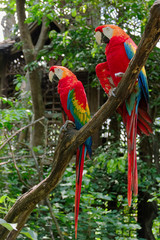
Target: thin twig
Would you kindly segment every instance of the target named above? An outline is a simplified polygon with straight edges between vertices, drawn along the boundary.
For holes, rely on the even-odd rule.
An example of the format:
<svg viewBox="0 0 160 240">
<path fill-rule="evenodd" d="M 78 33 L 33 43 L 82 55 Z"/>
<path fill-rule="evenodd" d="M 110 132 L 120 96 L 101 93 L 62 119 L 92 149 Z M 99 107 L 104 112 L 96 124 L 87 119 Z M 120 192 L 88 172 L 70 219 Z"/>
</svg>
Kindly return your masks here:
<svg viewBox="0 0 160 240">
<path fill-rule="evenodd" d="M 44 139 L 45 137 L 44 142 L 44 148 L 42 157 L 41 162 L 44 163 L 46 158 L 48 157 L 46 157 L 47 155 L 47 146 L 48 134 L 47 136 L 48 130 L 48 121 L 46 118 L 46 123 L 44 127 L 45 130 L 44 135 Z"/>
<path fill-rule="evenodd" d="M 0 157 L 0 160 L 6 160 L 11 158 L 11 156 L 10 155 L 6 156 Z M 23 155 L 24 158 L 31 158 L 31 155 Z M 15 159 L 18 160 L 22 158 L 22 156 L 16 156 Z M 41 155 L 40 157 L 42 157 Z M 10 161 L 10 160 L 9 159 L 9 161 Z M 1 164 L 1 163 L 0 162 L 0 164 Z"/>
<path fill-rule="evenodd" d="M 32 154 L 33 158 L 35 162 L 36 169 L 37 169 L 39 181 L 42 181 L 43 179 L 43 177 L 42 177 L 38 162 L 37 158 L 33 149 L 33 147 L 31 144 L 30 149 L 30 150 Z"/>
<path fill-rule="evenodd" d="M 41 169 L 40 169 L 36 155 L 33 149 L 33 143 L 32 145 L 33 141 L 33 130 L 32 132 L 30 128 L 30 145 L 28 146 L 30 150 L 32 155 L 35 162 L 36 170 L 37 168 L 38 177 L 39 181 L 42 181 L 43 179 L 43 177 L 41 173 Z"/>
<path fill-rule="evenodd" d="M 51 222 L 48 222 L 50 234 L 52 240 L 55 240 L 52 229 L 50 223 Z"/>
<path fill-rule="evenodd" d="M 14 165 L 18 175 L 19 180 L 23 183 L 23 185 L 27 187 L 28 190 L 31 186 L 30 186 L 24 182 L 22 178 L 19 170 L 16 163 L 14 152 L 13 153 L 12 147 L 10 141 L 8 142 L 9 144 L 9 146 L 11 153 Z"/>
<path fill-rule="evenodd" d="M 53 161 L 53 159 L 48 157 L 46 157 L 46 160 L 50 162 L 47 164 L 45 162 L 45 165 L 50 165 Z M 8 161 L 2 162 L 0 164 L 0 166 L 7 164 L 13 161 L 9 160 Z M 11 159 L 9 158 L 11 158 L 11 156 L 7 156 L 5 157 L 0 157 L 1 160 Z M 22 156 L 19 156 L 19 157 L 15 155 L 15 160 L 18 161 L 22 159 Z M 31 158 L 34 156 L 30 155 L 23 155 L 23 158 Z M 41 161 L 43 162 L 44 155 L 40 155 L 42 156 L 37 156 L 41 159 L 43 159 Z"/>
<path fill-rule="evenodd" d="M 64 240 L 64 238 L 61 231 L 57 220 L 55 216 L 54 215 L 52 207 L 50 202 L 48 198 L 46 198 L 46 202 L 49 209 L 50 213 L 52 219 L 55 224 L 56 227 L 61 240 Z"/>
<path fill-rule="evenodd" d="M 12 161 L 10 160 L 9 160 L 5 162 L 1 162 L 0 165 L 1 166 L 6 164 Z"/>
<path fill-rule="evenodd" d="M 21 128 L 12 135 L 0 146 L 0 150 L 14 137 L 19 133 L 25 129 L 31 126 L 44 119 L 45 117 L 44 116 L 42 117 L 27 125 Z"/>
</svg>

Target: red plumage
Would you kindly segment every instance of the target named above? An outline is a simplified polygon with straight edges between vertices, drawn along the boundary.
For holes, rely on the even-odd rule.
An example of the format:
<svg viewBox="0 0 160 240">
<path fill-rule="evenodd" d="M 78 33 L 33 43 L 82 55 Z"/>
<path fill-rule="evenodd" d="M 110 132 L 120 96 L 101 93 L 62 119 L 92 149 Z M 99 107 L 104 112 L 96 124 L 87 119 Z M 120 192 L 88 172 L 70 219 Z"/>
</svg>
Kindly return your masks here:
<svg viewBox="0 0 160 240">
<path fill-rule="evenodd" d="M 122 117 L 124 123 L 126 127 L 127 136 L 128 152 L 128 202 L 129 206 L 131 205 L 132 195 L 132 190 L 136 196 L 138 192 L 138 177 L 137 168 L 136 145 L 136 139 L 137 133 L 139 134 L 143 133 L 147 135 L 153 132 L 149 125 L 152 121 L 148 114 L 148 98 L 149 100 L 148 86 L 144 67 L 140 73 L 136 82 L 132 93 L 128 99 L 116 110 Z M 104 90 L 109 96 L 112 94 L 112 90 L 118 85 L 122 78 L 121 73 L 125 73 L 129 63 L 135 52 L 137 47 L 131 38 L 120 28 L 116 26 L 112 25 L 103 25 L 96 28 L 97 36 L 99 38 L 97 42 L 103 39 L 107 44 L 105 50 L 106 57 L 107 61 L 96 66 L 96 73 Z"/>
<path fill-rule="evenodd" d="M 60 66 L 52 66 L 50 69 L 50 80 L 52 81 L 52 77 L 56 75 L 59 79 L 58 86 L 58 93 L 59 93 L 62 106 L 69 120 L 74 122 L 77 130 L 78 130 L 90 120 L 90 113 L 88 105 L 88 103 L 85 91 L 83 85 L 72 72 L 68 69 L 64 67 Z M 91 154 L 92 150 L 91 149 L 92 141 L 90 136 L 77 150 L 76 161 L 76 180 L 75 203 L 75 238 L 77 238 L 78 217 L 79 213 L 79 209 L 81 189 L 83 170 L 84 162 L 86 155 L 87 150 L 89 155 L 91 158 Z"/>
</svg>

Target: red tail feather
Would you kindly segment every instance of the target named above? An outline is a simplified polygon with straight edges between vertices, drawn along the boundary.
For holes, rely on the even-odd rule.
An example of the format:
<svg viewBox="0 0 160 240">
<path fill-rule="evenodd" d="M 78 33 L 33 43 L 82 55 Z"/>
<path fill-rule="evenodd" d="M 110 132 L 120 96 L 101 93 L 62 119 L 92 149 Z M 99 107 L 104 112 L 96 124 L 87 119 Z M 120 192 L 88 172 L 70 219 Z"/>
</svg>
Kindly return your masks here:
<svg viewBox="0 0 160 240">
<path fill-rule="evenodd" d="M 142 133 L 143 133 L 148 136 L 149 136 L 149 132 L 148 131 L 143 124 L 139 121 L 138 122 L 138 126 Z"/>
<path fill-rule="evenodd" d="M 83 144 L 82 148 L 82 152 L 81 154 L 79 150 L 77 150 L 76 163 L 76 183 L 75 200 L 75 237 L 77 240 L 77 232 L 78 222 L 79 208 L 80 198 L 81 190 L 82 178 L 84 162 L 85 154 L 85 145 Z M 79 159 L 80 157 L 81 155 L 81 159 Z"/>
<path fill-rule="evenodd" d="M 138 114 L 144 117 L 142 118 L 145 119 L 148 123 L 152 123 L 152 120 L 147 112 L 147 111 L 144 110 L 139 107 L 138 110 Z"/>
<path fill-rule="evenodd" d="M 132 111 L 131 116 L 127 115 L 127 121 L 126 128 L 127 134 L 128 152 L 128 205 L 131 206 L 132 196 L 132 190 L 136 196 L 138 193 L 138 177 L 137 168 L 136 149 L 136 145 L 137 127 L 137 122 L 136 105 L 136 101 L 134 107 L 134 108 Z"/>
<path fill-rule="evenodd" d="M 153 131 L 149 124 L 149 122 L 145 122 L 147 121 L 140 115 L 138 117 L 138 126 L 143 133 L 147 135 L 151 134 Z"/>
</svg>

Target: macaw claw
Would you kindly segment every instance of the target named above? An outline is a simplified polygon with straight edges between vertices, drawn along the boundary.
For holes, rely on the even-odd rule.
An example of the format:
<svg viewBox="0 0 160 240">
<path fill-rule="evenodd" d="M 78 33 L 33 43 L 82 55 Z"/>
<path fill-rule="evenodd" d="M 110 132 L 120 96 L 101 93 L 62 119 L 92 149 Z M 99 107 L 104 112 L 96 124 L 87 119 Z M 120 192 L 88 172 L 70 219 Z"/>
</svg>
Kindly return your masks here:
<svg viewBox="0 0 160 240">
<path fill-rule="evenodd" d="M 110 88 L 109 95 L 108 93 L 109 97 L 114 96 L 112 97 L 116 97 L 116 94 L 114 93 L 116 89 L 116 87 L 111 89 Z"/>
<path fill-rule="evenodd" d="M 71 127 L 72 125 L 72 128 L 76 128 L 76 126 L 74 122 L 69 120 L 66 120 L 65 124 L 60 128 L 60 133 L 63 131 L 67 131 L 68 127 Z"/>
<path fill-rule="evenodd" d="M 123 77 L 124 73 L 122 72 L 117 72 L 119 73 L 115 73 L 115 77 Z"/>
</svg>

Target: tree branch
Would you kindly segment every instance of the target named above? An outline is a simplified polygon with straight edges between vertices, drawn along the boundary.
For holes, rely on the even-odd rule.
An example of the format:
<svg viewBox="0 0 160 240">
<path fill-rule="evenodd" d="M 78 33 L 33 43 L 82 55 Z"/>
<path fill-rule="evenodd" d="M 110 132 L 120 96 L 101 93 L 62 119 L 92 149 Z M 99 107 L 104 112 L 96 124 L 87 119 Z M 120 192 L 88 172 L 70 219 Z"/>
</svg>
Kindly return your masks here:
<svg viewBox="0 0 160 240">
<path fill-rule="evenodd" d="M 16 0 L 17 15 L 18 19 L 18 24 L 20 32 L 21 39 L 23 43 L 23 52 L 26 64 L 28 64 L 29 68 L 30 64 L 36 60 L 36 57 L 35 50 L 27 23 L 25 22 L 26 18 L 25 13 L 25 0 Z M 44 116 L 45 109 L 44 108 L 44 104 L 42 96 L 41 81 L 41 77 L 39 73 L 40 69 L 40 67 L 39 67 L 35 69 L 28 69 L 28 73 L 30 85 L 32 101 L 33 110 L 34 114 L 34 119 L 37 119 L 43 116 Z M 38 123 L 34 125 L 33 132 L 33 145 L 35 146 L 39 145 L 43 145 L 43 141 L 44 127 L 42 124 Z"/>
<path fill-rule="evenodd" d="M 62 133 L 59 138 L 59 141 L 54 155 L 53 164 L 53 168 L 49 176 L 37 185 L 32 188 L 18 199 L 5 217 L 5 221 L 14 223 L 17 222 L 17 233 L 14 229 L 9 235 L 13 234 L 12 235 L 12 240 L 14 240 L 20 231 L 28 217 L 31 212 L 39 201 L 43 199 L 55 188 L 62 176 L 66 168 L 78 146 L 81 144 L 101 126 L 105 120 L 111 116 L 115 110 L 128 96 L 131 92 L 138 75 L 142 67 L 145 63 L 147 59 L 149 54 L 153 48 L 156 44 L 160 37 L 160 0 L 157 0 L 151 9 L 150 14 L 150 18 L 147 24 L 146 28 L 139 45 L 136 53 L 134 57 L 130 63 L 127 70 L 117 88 L 115 93 L 116 97 L 111 96 L 108 100 L 93 117 L 85 126 L 78 131 L 74 129 L 68 129 L 67 133 Z M 8 230 L 0 226 L 0 234 L 1 240 L 5 240 L 8 233 Z M 23 225 L 22 222 L 22 216 L 23 218 Z"/>
<path fill-rule="evenodd" d="M 44 119 L 44 117 L 42 117 L 29 124 L 23 127 L 18 130 L 13 134 L 0 146 L 0 150 L 14 137 L 22 131 L 27 128 L 34 125 L 35 124 L 40 121 Z"/>
<path fill-rule="evenodd" d="M 48 36 L 48 32 L 49 28 L 47 25 L 46 17 L 43 17 L 42 19 L 42 23 L 41 30 L 38 40 L 35 47 L 35 54 L 37 55 L 38 53 L 43 47 Z"/>
<path fill-rule="evenodd" d="M 10 141 L 9 144 L 11 155 L 13 160 L 14 166 L 17 172 L 18 177 L 20 181 L 20 183 L 21 181 L 23 185 L 28 189 L 31 187 L 32 186 L 30 186 L 24 182 L 21 175 L 18 167 L 17 166 L 15 158 L 14 152 L 12 148 Z"/>
<path fill-rule="evenodd" d="M 26 18 L 25 11 L 25 0 L 16 0 L 17 15 L 18 19 L 18 24 L 19 26 L 21 39 L 23 43 L 23 51 L 25 58 L 27 64 L 35 60 L 34 47 L 29 30 L 27 23 L 25 23 Z"/>
</svg>

